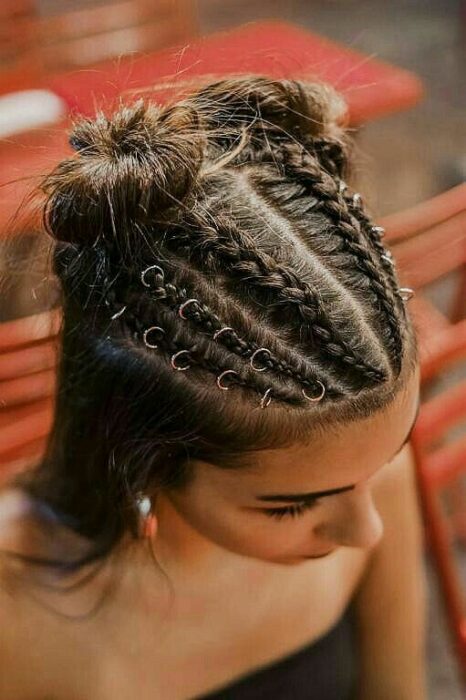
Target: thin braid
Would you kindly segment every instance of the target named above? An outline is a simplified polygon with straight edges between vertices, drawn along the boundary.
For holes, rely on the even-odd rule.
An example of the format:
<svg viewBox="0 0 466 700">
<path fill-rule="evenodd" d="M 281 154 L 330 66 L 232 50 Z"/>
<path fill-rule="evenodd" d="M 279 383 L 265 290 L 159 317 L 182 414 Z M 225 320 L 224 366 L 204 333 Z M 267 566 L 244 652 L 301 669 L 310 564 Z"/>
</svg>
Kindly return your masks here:
<svg viewBox="0 0 466 700">
<path fill-rule="evenodd" d="M 301 280 L 290 266 L 276 261 L 273 257 L 258 249 L 234 222 L 229 221 L 223 216 L 218 216 L 215 221 L 215 226 L 209 226 L 199 217 L 191 213 L 191 224 L 196 227 L 196 237 L 204 236 L 196 244 L 191 246 L 191 257 L 196 257 L 201 265 L 216 269 L 219 261 L 244 283 L 253 283 L 257 289 L 276 296 L 274 300 L 267 299 L 268 308 L 278 308 L 285 306 L 295 309 L 301 319 L 306 322 L 313 339 L 317 339 L 322 349 L 329 359 L 338 361 L 376 383 L 385 381 L 387 377 L 385 371 L 372 366 L 342 339 L 329 321 L 319 295 L 305 280 Z M 175 236 L 193 242 L 193 235 L 175 229 L 167 238 L 167 242 L 174 243 Z"/>
<path fill-rule="evenodd" d="M 361 242 L 363 238 L 360 224 L 349 210 L 347 204 L 334 179 L 327 174 L 315 157 L 302 147 L 298 148 L 293 144 L 286 147 L 285 151 L 287 155 L 283 168 L 285 177 L 294 178 L 308 188 L 309 192 L 318 196 L 320 201 L 318 208 L 328 215 L 335 224 L 348 252 L 356 258 L 358 266 L 369 278 L 374 295 L 383 308 L 390 329 L 392 346 L 392 355 L 397 373 L 401 372 L 401 364 L 403 344 L 399 321 L 394 312 L 393 300 L 390 296 L 386 286 L 380 282 L 380 272 L 374 264 L 369 251 Z"/>
<path fill-rule="evenodd" d="M 166 282 L 161 274 L 155 274 L 155 285 L 148 290 L 144 289 L 153 299 L 165 302 L 175 312 L 181 304 L 191 298 L 186 289 L 178 287 L 171 282 Z M 314 377 L 309 377 L 285 361 L 275 357 L 269 349 L 262 362 L 268 369 L 287 376 L 317 393 L 320 391 L 320 382 Z M 205 304 L 197 299 L 195 304 L 191 304 L 184 313 L 187 319 L 193 322 L 202 330 L 210 335 L 226 326 L 218 316 Z M 222 333 L 219 337 L 218 342 L 243 359 L 249 358 L 262 347 L 253 341 L 246 342 L 234 329 L 229 329 L 227 333 Z M 126 307 L 127 301 L 124 296 L 118 293 L 118 288 L 113 286 L 107 294 L 108 306 L 115 307 Z M 325 394 L 335 397 L 341 396 L 341 392 L 327 385 Z"/>
<path fill-rule="evenodd" d="M 267 389 L 272 389 L 272 396 L 282 402 L 295 406 L 301 406 L 307 403 L 301 392 L 297 392 L 278 382 L 272 382 L 271 378 L 254 374 L 251 381 L 243 376 L 235 369 L 235 376 L 231 383 L 253 390 L 262 396 Z M 225 365 L 220 365 L 200 351 L 199 342 L 193 341 L 186 341 L 182 344 L 172 339 L 171 334 L 165 334 L 157 341 L 157 345 L 171 354 L 185 349 L 190 355 L 190 363 L 198 366 L 218 376 L 221 372 L 232 368 Z M 134 338 L 141 342 L 146 327 L 142 319 L 140 304 L 135 304 L 134 308 L 129 308 L 125 315 L 125 322 L 133 334 Z M 334 398 L 341 397 L 341 393 L 333 389 L 326 389 L 325 394 L 327 398 Z"/>
<path fill-rule="evenodd" d="M 343 192 L 343 196 L 353 214 L 359 221 L 367 237 L 380 257 L 380 261 L 386 273 L 387 278 L 391 287 L 394 299 L 404 316 L 406 315 L 406 310 L 399 293 L 398 288 L 398 282 L 396 278 L 394 265 L 388 260 L 389 253 L 381 242 L 379 233 L 362 206 L 362 197 L 355 198 L 354 194 L 350 194 L 347 187 L 342 187 Z"/>
</svg>

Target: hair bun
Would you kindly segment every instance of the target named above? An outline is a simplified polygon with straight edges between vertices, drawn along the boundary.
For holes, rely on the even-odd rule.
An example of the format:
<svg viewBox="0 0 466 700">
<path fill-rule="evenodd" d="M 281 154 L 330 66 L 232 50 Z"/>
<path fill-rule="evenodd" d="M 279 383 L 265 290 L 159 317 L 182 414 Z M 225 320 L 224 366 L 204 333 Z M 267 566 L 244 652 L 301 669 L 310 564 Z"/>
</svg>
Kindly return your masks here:
<svg viewBox="0 0 466 700">
<path fill-rule="evenodd" d="M 202 162 L 204 142 L 196 110 L 185 103 L 162 109 L 140 100 L 129 106 L 123 106 L 109 118 L 100 112 L 95 119 L 83 119 L 76 123 L 70 137 L 70 143 L 77 153 L 63 161 L 43 180 L 42 189 L 47 197 L 44 212 L 44 220 L 48 231 L 59 240 L 75 243 L 92 243 L 101 237 L 112 239 L 127 238 L 137 226 L 166 217 L 168 211 L 185 199 L 191 191 Z"/>
</svg>

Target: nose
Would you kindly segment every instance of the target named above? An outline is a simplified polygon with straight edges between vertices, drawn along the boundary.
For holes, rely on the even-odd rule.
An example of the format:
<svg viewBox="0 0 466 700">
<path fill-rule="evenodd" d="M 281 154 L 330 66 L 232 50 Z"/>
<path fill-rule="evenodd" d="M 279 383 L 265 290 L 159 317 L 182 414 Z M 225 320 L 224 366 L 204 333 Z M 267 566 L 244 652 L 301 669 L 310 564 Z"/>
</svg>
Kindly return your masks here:
<svg viewBox="0 0 466 700">
<path fill-rule="evenodd" d="M 383 536 L 383 524 L 380 516 L 375 507 L 369 487 L 361 484 L 352 491 L 339 495 L 335 500 L 326 520 L 317 526 L 314 532 L 321 539 L 343 546 L 356 547 L 366 549 L 373 549 Z"/>
</svg>

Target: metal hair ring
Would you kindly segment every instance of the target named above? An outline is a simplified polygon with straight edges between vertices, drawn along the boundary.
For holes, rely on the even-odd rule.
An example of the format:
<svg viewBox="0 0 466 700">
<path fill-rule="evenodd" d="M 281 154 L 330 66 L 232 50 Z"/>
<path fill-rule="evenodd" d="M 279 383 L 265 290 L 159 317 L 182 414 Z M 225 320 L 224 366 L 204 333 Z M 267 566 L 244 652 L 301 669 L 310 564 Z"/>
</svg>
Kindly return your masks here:
<svg viewBox="0 0 466 700">
<path fill-rule="evenodd" d="M 322 399 L 325 394 L 326 389 L 324 385 L 318 379 L 317 382 L 322 388 L 321 393 L 316 397 L 311 397 L 307 396 L 307 395 L 304 388 L 302 390 L 303 395 L 308 401 L 313 402 L 318 402 Z"/>
<path fill-rule="evenodd" d="M 227 386 L 223 386 L 221 383 L 222 378 L 226 375 L 231 374 L 238 376 L 239 376 L 237 372 L 233 370 L 225 370 L 217 377 L 216 382 L 218 387 L 223 390 L 227 390 L 231 387 Z"/>
<path fill-rule="evenodd" d="M 385 229 L 383 227 L 379 226 L 372 226 L 372 231 L 378 235 L 380 237 L 378 238 L 383 238 L 385 233 Z"/>
<path fill-rule="evenodd" d="M 395 267 L 395 263 L 393 259 L 391 254 L 387 251 L 387 254 L 384 254 L 380 257 L 383 259 L 387 262 L 393 267 Z"/>
<path fill-rule="evenodd" d="M 145 269 L 141 274 L 141 281 L 146 287 L 150 288 L 151 285 L 146 281 L 146 274 L 150 271 L 156 269 L 154 270 L 159 270 L 159 274 L 164 278 L 164 272 L 162 268 L 160 266 L 156 265 L 152 265 Z"/>
<path fill-rule="evenodd" d="M 189 364 L 185 366 L 178 366 L 176 363 L 176 358 L 180 356 L 182 354 L 188 354 L 189 357 L 189 351 L 187 350 L 181 350 L 172 355 L 171 360 L 171 364 L 172 368 L 177 370 L 179 371 L 183 371 L 187 370 L 190 366 Z"/>
<path fill-rule="evenodd" d="M 268 388 L 262 397 L 260 403 L 260 408 L 264 408 L 268 407 L 272 399 L 271 398 L 270 394 L 272 390 L 271 388 Z"/>
<path fill-rule="evenodd" d="M 126 309 L 127 309 L 127 305 L 124 305 L 120 310 L 111 316 L 111 320 L 115 320 L 116 319 L 123 314 Z"/>
<path fill-rule="evenodd" d="M 411 299 L 415 294 L 415 292 L 413 289 L 409 288 L 405 287 L 407 288 L 399 288 L 399 293 L 403 301 L 407 301 Z"/>
<path fill-rule="evenodd" d="M 223 332 L 228 331 L 233 331 L 235 330 L 231 327 L 223 327 L 215 332 L 213 336 L 213 339 L 216 340 Z"/>
<path fill-rule="evenodd" d="M 356 206 L 362 202 L 362 197 L 360 193 L 355 193 L 353 196 L 352 200 L 353 206 Z"/>
<path fill-rule="evenodd" d="M 166 334 L 165 333 L 164 329 L 158 326 L 152 326 L 145 330 L 143 334 L 143 340 L 146 346 L 153 349 L 159 348 L 157 344 L 152 344 L 148 342 L 147 337 L 150 332 L 155 330 L 160 331 L 164 334 Z"/>
<path fill-rule="evenodd" d="M 193 298 L 191 298 L 181 304 L 178 310 L 178 315 L 182 318 L 186 320 L 186 316 L 183 315 L 183 311 L 186 306 L 191 303 L 196 302 L 194 303 L 199 303 L 197 299 Z"/>
<path fill-rule="evenodd" d="M 271 351 L 264 347 L 259 347 L 261 348 L 256 349 L 250 358 L 250 364 L 253 370 L 260 372 L 264 371 L 268 369 L 267 366 L 262 367 L 258 367 L 254 366 L 254 359 L 258 353 L 264 352 L 268 353 L 269 357 L 271 356 Z"/>
</svg>

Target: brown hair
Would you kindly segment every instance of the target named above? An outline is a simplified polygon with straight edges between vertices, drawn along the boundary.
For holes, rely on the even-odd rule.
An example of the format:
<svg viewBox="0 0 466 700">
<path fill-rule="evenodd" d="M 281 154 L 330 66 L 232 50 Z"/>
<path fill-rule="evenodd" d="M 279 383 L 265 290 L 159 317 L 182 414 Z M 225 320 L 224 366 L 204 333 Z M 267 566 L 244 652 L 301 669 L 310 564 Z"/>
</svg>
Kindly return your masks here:
<svg viewBox="0 0 466 700">
<path fill-rule="evenodd" d="M 114 115 L 79 120 L 69 139 L 76 153 L 59 164 L 43 183 L 45 227 L 56 240 L 53 267 L 61 283 L 64 318 L 55 420 L 46 455 L 37 469 L 21 479 L 24 487 L 94 545 L 86 560 L 106 555 L 126 531 L 136 532 L 138 494 L 185 486 L 192 475 L 189 459 L 200 458 L 223 468 L 240 467 L 255 450 L 284 446 L 324 434 L 329 425 L 365 417 L 389 404 L 414 367 L 417 356 L 415 337 L 399 291 L 395 268 L 360 198 L 350 191 L 351 142 L 342 124 L 346 108 L 341 96 L 326 84 L 246 77 L 215 81 L 163 108 L 142 100 L 120 107 Z M 322 393 L 321 401 L 308 401 Z"/>
</svg>

